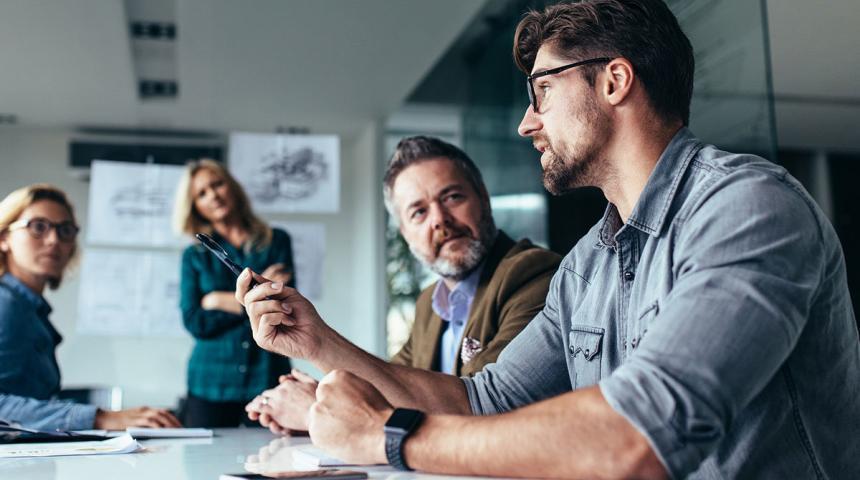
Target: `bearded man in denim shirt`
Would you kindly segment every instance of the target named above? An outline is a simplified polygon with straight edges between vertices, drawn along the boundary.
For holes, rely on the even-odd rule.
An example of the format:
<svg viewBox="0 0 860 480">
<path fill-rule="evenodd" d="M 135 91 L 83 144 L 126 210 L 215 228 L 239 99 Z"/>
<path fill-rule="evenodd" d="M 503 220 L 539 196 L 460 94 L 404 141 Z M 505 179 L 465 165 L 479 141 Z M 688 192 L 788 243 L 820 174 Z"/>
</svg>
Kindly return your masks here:
<svg viewBox="0 0 860 480">
<path fill-rule="evenodd" d="M 727 153 L 697 140 L 687 128 L 694 70 L 692 47 L 668 7 L 659 0 L 586 0 L 526 14 L 516 31 L 513 56 L 527 77 L 530 104 L 518 129 L 540 151 L 546 189 L 557 195 L 585 185 L 600 187 L 609 202 L 605 215 L 566 257 L 552 281 L 545 308 L 501 354 L 498 360 L 472 378 L 455 379 L 380 364 L 332 332 L 309 303 L 284 286 L 267 284 L 249 291 L 250 273 L 239 278 L 238 291 L 248 309 L 257 342 L 265 348 L 307 358 L 329 374 L 320 383 L 310 417 L 310 435 L 316 445 L 348 462 L 381 463 L 439 473 L 571 478 L 860 478 L 860 347 L 841 248 L 833 228 L 803 188 L 784 169 L 755 156 Z M 266 296 L 284 301 L 276 310 Z"/>
</svg>

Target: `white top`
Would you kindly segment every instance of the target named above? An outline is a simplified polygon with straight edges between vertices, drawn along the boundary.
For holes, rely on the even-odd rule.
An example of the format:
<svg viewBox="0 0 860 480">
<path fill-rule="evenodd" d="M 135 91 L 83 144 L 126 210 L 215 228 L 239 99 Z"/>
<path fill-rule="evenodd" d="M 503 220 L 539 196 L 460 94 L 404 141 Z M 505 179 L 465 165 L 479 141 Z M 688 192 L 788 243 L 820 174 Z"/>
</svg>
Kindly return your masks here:
<svg viewBox="0 0 860 480">
<path fill-rule="evenodd" d="M 125 480 L 161 479 L 180 480 L 213 480 L 226 473 L 297 470 L 293 466 L 293 447 L 310 444 L 309 437 L 277 437 L 264 428 L 239 428 L 235 429 L 215 429 L 213 438 L 140 440 L 146 450 L 137 453 L 93 456 L 0 459 L 0 478 L 25 478 L 29 480 L 78 480 L 90 478 L 115 478 Z M 398 480 L 430 478 L 434 476 L 412 472 L 398 472 L 390 466 L 377 466 L 368 468 L 349 467 L 345 469 L 368 471 L 370 478 L 385 478 L 396 472 Z"/>
</svg>

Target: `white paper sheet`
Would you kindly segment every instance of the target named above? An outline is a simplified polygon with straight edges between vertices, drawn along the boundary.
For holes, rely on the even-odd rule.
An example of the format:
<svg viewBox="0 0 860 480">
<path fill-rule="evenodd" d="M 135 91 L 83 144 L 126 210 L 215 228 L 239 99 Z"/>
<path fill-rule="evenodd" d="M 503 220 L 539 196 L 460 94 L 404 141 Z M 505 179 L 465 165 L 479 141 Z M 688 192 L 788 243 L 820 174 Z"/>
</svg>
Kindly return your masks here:
<svg viewBox="0 0 860 480">
<path fill-rule="evenodd" d="M 171 221 L 176 189 L 183 170 L 182 166 L 162 165 L 151 165 L 95 160 L 92 165 L 89 199 L 89 210 L 86 229 L 88 243 L 129 246 L 169 246 L 180 247 L 186 245 L 189 240 L 174 234 L 171 227 Z"/>
<path fill-rule="evenodd" d="M 102 335 L 157 336 L 181 337 L 187 335 L 182 325 L 179 301 L 180 253 L 168 251 L 126 250 L 89 247 L 83 253 L 79 294 L 77 329 L 78 333 Z"/>
<path fill-rule="evenodd" d="M 90 455 L 113 454 L 132 453 L 143 448 L 131 435 L 126 434 L 119 437 L 100 441 L 42 443 L 0 445 L 0 458 L 38 457 L 61 456 Z"/>
<path fill-rule="evenodd" d="M 340 139 L 333 135 L 293 135 L 234 133 L 230 135 L 229 162 L 230 170 L 247 192 L 252 201 L 254 210 L 259 212 L 274 213 L 302 212 L 307 213 L 333 213 L 339 210 L 340 176 Z"/>
<path fill-rule="evenodd" d="M 297 279 L 297 290 L 313 302 L 321 299 L 323 291 L 323 273 L 326 237 L 324 224 L 311 222 L 273 222 L 271 226 L 283 229 L 288 232 L 291 238 L 293 250 L 293 257 Z"/>
</svg>

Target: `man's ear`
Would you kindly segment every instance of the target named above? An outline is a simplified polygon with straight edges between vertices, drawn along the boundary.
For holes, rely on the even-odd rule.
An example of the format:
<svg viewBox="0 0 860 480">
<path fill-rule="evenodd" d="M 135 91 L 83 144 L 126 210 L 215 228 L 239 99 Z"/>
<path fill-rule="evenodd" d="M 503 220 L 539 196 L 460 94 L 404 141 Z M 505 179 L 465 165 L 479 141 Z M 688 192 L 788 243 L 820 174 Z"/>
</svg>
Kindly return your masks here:
<svg viewBox="0 0 860 480">
<path fill-rule="evenodd" d="M 620 105 L 630 95 L 635 79 L 635 72 L 631 63 L 623 57 L 612 59 L 607 65 L 604 71 L 605 75 L 603 85 L 603 93 L 608 103 L 614 106 Z"/>
</svg>

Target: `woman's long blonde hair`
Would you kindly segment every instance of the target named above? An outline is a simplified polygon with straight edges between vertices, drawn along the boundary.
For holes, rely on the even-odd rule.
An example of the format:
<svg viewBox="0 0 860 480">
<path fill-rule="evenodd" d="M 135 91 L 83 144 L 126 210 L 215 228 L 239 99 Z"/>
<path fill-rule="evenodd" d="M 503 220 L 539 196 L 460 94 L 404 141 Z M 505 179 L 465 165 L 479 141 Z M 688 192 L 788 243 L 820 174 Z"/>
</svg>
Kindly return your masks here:
<svg viewBox="0 0 860 480">
<path fill-rule="evenodd" d="M 74 213 L 74 207 L 64 192 L 53 185 L 42 183 L 38 183 L 17 189 L 5 197 L 0 204 L 0 239 L 8 234 L 10 225 L 19 219 L 24 210 L 37 202 L 45 200 L 54 202 L 66 208 L 73 222 L 77 224 Z M 8 254 L 0 249 L 0 275 L 8 272 Z M 64 274 L 77 258 L 78 250 L 77 238 L 75 239 L 71 255 L 64 269 Z M 63 276 L 59 278 L 48 279 L 48 286 L 52 289 L 58 288 Z"/>
<path fill-rule="evenodd" d="M 249 233 L 250 241 L 246 243 L 246 250 L 264 248 L 270 244 L 272 237 L 272 230 L 268 225 L 253 213 L 249 199 L 240 185 L 223 165 L 213 160 L 205 158 L 189 162 L 182 176 L 177 189 L 173 219 L 173 225 L 176 232 L 192 236 L 198 233 L 212 234 L 214 230 L 212 225 L 196 210 L 194 203 L 194 192 L 192 192 L 192 180 L 197 172 L 203 169 L 208 170 L 225 181 L 232 195 L 236 215 L 244 229 Z"/>
</svg>

